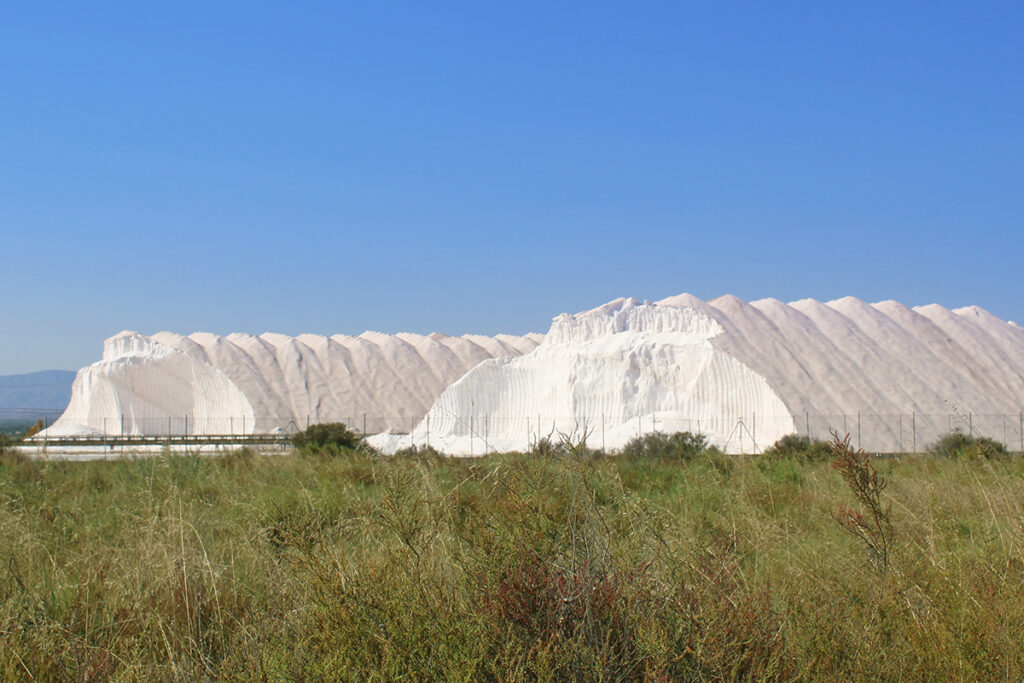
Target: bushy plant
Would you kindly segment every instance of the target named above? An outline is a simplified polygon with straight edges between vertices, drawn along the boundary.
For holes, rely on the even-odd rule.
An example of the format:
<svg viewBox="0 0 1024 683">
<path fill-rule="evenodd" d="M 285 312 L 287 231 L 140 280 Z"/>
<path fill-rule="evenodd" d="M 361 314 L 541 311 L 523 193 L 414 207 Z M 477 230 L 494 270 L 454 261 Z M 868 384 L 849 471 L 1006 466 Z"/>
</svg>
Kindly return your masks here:
<svg viewBox="0 0 1024 683">
<path fill-rule="evenodd" d="M 223 468 L 228 469 L 243 467 L 252 467 L 256 455 L 256 451 L 250 447 L 244 446 L 245 447 L 231 450 L 217 458 L 217 464 Z"/>
<path fill-rule="evenodd" d="M 297 449 L 320 450 L 332 447 L 336 448 L 355 449 L 362 443 L 363 439 L 351 430 L 343 423 L 322 423 L 309 426 L 306 430 L 299 432 L 293 436 L 292 443 Z"/>
<path fill-rule="evenodd" d="M 426 445 L 417 446 L 413 445 L 406 448 L 400 449 L 394 452 L 393 457 L 398 458 L 413 458 L 431 461 L 442 461 L 447 457 L 432 446 Z"/>
<path fill-rule="evenodd" d="M 566 454 L 564 450 L 559 442 L 549 437 L 540 437 L 531 447 L 529 453 L 534 456 L 547 457 L 554 457 Z"/>
<path fill-rule="evenodd" d="M 895 532 L 891 519 L 892 506 L 883 504 L 881 496 L 887 485 L 887 480 L 879 475 L 870 456 L 861 449 L 854 450 L 850 445 L 849 434 L 842 438 L 833 431 L 833 440 L 829 447 L 834 457 L 831 465 L 840 475 L 861 506 L 860 510 L 847 507 L 841 504 L 833 515 L 839 526 L 862 542 L 872 566 L 882 576 L 889 570 L 890 556 L 895 543 Z"/>
<path fill-rule="evenodd" d="M 734 466 L 734 462 L 731 456 L 714 446 L 710 446 L 700 453 L 699 459 L 723 477 L 727 477 L 732 473 Z"/>
<path fill-rule="evenodd" d="M 763 461 L 791 461 L 800 463 L 823 462 L 829 460 L 831 456 L 831 450 L 828 443 L 815 439 L 811 439 L 806 436 L 795 434 L 789 434 L 782 437 L 764 451 L 761 457 Z"/>
<path fill-rule="evenodd" d="M 22 442 L 22 438 L 15 435 L 0 433 L 0 457 L 5 461 L 19 462 L 25 459 L 14 447 Z"/>
<path fill-rule="evenodd" d="M 638 437 L 630 441 L 623 447 L 621 454 L 627 457 L 636 458 L 658 458 L 682 461 L 689 461 L 706 452 L 708 448 L 707 437 L 702 434 L 695 434 L 687 431 L 670 434 L 659 432 L 653 432 Z"/>
<path fill-rule="evenodd" d="M 1007 455 L 1007 450 L 1002 443 L 986 437 L 974 437 L 966 435 L 959 431 L 955 431 L 946 435 L 928 448 L 928 452 L 936 456 L 944 458 L 974 460 L 981 459 L 985 460 L 1001 458 Z"/>
<path fill-rule="evenodd" d="M 558 432 L 557 437 L 549 436 L 539 438 L 529 450 L 529 454 L 533 456 L 551 458 L 563 458 L 570 457 L 591 459 L 604 456 L 603 451 L 591 448 L 587 444 L 588 433 L 582 433 L 577 430 L 570 433 L 564 433 Z"/>
</svg>

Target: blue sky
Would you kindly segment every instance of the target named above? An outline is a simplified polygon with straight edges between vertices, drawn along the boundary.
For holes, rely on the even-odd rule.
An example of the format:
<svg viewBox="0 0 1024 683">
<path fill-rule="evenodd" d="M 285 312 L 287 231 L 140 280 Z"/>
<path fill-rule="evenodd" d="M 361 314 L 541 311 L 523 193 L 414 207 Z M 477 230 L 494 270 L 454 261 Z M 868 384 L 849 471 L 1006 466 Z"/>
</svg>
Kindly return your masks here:
<svg viewBox="0 0 1024 683">
<path fill-rule="evenodd" d="M 451 334 L 544 331 L 559 312 L 584 310 L 623 295 L 652 300 L 686 291 L 701 296 L 896 299 L 908 304 L 979 305 L 1006 319 L 1024 320 L 1024 81 L 1024 3 L 584 3 L 551 1 L 506 3 L 7 3 L 0 12 L 0 230 L 4 252 L 0 297 L 0 374 L 82 366 L 99 358 L 103 339 L 123 329 L 262 333 L 446 332 Z"/>
</svg>

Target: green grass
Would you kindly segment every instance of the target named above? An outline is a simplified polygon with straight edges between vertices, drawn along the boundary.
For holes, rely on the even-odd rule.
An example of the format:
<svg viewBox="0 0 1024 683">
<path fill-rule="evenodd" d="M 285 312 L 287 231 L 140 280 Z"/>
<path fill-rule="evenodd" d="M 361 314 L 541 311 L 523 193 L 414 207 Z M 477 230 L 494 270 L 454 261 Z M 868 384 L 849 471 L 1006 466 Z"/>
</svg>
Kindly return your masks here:
<svg viewBox="0 0 1024 683">
<path fill-rule="evenodd" d="M 836 510 L 858 505 L 839 475 L 828 463 L 781 459 L 765 465 L 715 454 L 688 459 L 500 455 L 448 461 L 431 453 L 390 459 L 349 452 L 333 457 L 299 454 L 271 456 L 242 452 L 219 458 L 173 457 L 90 463 L 32 462 L 7 454 L 0 461 L 0 676 L 5 679 L 74 680 L 452 680 L 1019 679 L 1024 677 L 1024 464 L 1017 456 L 1000 460 L 932 458 L 877 462 L 896 535 L 887 573 L 879 573 L 868 560 L 863 544 L 835 521 Z"/>
</svg>

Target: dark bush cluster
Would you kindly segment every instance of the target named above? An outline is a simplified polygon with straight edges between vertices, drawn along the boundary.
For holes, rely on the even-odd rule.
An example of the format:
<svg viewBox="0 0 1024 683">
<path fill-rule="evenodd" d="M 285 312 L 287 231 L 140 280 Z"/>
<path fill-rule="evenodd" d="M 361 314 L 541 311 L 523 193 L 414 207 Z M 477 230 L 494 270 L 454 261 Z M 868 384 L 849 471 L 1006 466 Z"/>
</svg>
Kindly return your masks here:
<svg viewBox="0 0 1024 683">
<path fill-rule="evenodd" d="M 323 423 L 309 426 L 306 430 L 299 432 L 293 436 L 292 443 L 297 449 L 322 450 L 326 448 L 334 448 L 355 449 L 362 443 L 362 438 L 351 430 L 343 423 Z"/>
<path fill-rule="evenodd" d="M 959 431 L 953 431 L 929 447 L 928 452 L 939 457 L 952 459 L 981 460 L 996 459 L 1007 456 L 1007 450 L 1002 443 L 986 437 L 974 437 L 966 435 Z"/>
<path fill-rule="evenodd" d="M 398 458 L 412 458 L 434 462 L 443 462 L 446 456 L 432 446 L 428 445 L 413 445 L 406 448 L 400 449 L 394 452 L 393 457 Z"/>
<path fill-rule="evenodd" d="M 624 456 L 641 459 L 656 458 L 680 461 L 689 461 L 709 451 L 706 435 L 696 434 L 687 431 L 670 434 L 655 432 L 649 433 L 632 440 L 625 445 L 620 453 Z"/>
<path fill-rule="evenodd" d="M 529 451 L 531 455 L 543 457 L 555 457 L 566 454 L 564 450 L 559 442 L 549 437 L 541 437 L 533 444 Z"/>
<path fill-rule="evenodd" d="M 823 462 L 831 459 L 831 451 L 828 443 L 815 439 L 811 439 L 806 436 L 795 434 L 790 434 L 782 437 L 764 451 L 761 457 L 768 461 L 791 461 L 800 463 Z"/>
<path fill-rule="evenodd" d="M 510 635 L 518 640 L 526 650 L 545 644 L 576 639 L 589 640 L 596 650 L 605 650 L 614 660 L 623 659 L 633 649 L 627 589 L 614 573 L 594 568 L 588 562 L 570 569 L 544 559 L 534 550 L 524 549 L 508 561 L 492 586 L 484 577 L 477 598 L 481 612 L 510 627 Z"/>
<path fill-rule="evenodd" d="M 15 455 L 18 452 L 13 448 L 22 442 L 22 438 L 19 436 L 8 434 L 0 433 L 0 456 L 6 457 Z"/>
<path fill-rule="evenodd" d="M 596 458 L 604 455 L 603 451 L 589 447 L 585 438 L 562 434 L 557 439 L 549 436 L 538 439 L 529 450 L 529 455 L 546 458 L 564 458 L 568 457 L 587 458 Z"/>
</svg>

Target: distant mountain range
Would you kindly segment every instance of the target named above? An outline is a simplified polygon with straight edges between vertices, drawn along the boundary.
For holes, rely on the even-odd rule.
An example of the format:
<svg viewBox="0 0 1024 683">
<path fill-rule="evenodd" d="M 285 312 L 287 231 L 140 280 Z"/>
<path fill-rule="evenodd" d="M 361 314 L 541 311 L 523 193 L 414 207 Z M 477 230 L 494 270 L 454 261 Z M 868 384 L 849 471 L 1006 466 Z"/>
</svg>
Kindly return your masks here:
<svg viewBox="0 0 1024 683">
<path fill-rule="evenodd" d="M 70 401 L 71 387 L 76 373 L 72 371 L 58 370 L 48 370 L 24 374 L 0 376 L 0 419 L 13 420 L 34 420 L 46 418 L 51 421 L 62 414 Z"/>
</svg>

